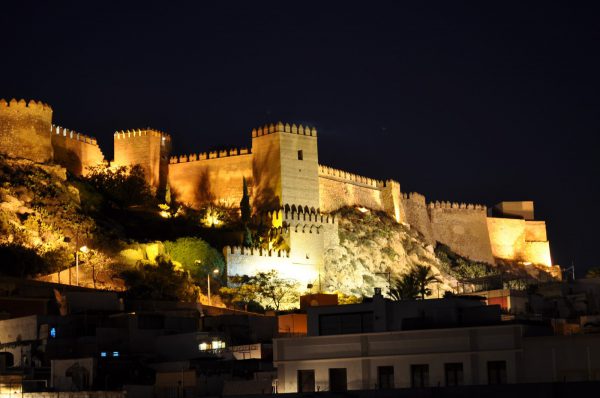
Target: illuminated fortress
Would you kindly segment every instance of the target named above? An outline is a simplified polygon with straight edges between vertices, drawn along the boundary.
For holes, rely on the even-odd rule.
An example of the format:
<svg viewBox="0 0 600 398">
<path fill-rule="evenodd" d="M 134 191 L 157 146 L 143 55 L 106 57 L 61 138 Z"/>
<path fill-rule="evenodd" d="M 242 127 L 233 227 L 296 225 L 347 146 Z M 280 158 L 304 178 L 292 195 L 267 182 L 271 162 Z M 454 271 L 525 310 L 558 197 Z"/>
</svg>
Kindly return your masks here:
<svg viewBox="0 0 600 398">
<path fill-rule="evenodd" d="M 168 185 L 180 201 L 196 208 L 210 202 L 238 207 L 242 194 L 242 178 L 247 179 L 254 213 L 286 238 L 291 252 L 276 252 L 226 247 L 225 251 L 229 274 L 252 274 L 259 270 L 278 269 L 281 273 L 303 281 L 312 281 L 324 266 L 323 255 L 327 248 L 339 243 L 336 220 L 330 213 L 344 206 L 357 206 L 386 212 L 398 222 L 408 224 L 422 234 L 429 244 L 443 243 L 459 254 L 474 260 L 494 263 L 500 259 L 552 267 L 545 221 L 534 221 L 533 202 L 504 202 L 489 210 L 483 205 L 443 202 L 427 202 L 423 195 L 416 193 L 402 193 L 399 182 L 391 180 L 375 180 L 319 164 L 316 128 L 280 122 L 253 129 L 251 135 L 251 147 L 177 156 L 171 156 L 171 136 L 152 129 L 118 131 L 114 135 L 114 160 L 110 163 L 116 166 L 140 164 L 144 169 L 149 183 L 158 193 Z M 56 162 L 76 175 L 85 175 L 87 167 L 107 163 L 95 139 L 52 124 L 52 109 L 42 102 L 8 101 L 0 100 L 0 152 L 12 157 L 20 157 L 39 162 Z"/>
</svg>

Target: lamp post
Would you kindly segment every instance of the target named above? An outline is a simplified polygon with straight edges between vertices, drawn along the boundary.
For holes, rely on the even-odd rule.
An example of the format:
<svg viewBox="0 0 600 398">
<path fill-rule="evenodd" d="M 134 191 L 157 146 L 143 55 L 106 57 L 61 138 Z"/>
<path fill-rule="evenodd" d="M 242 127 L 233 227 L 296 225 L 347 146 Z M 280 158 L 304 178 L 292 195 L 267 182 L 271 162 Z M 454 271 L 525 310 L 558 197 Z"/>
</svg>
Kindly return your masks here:
<svg viewBox="0 0 600 398">
<path fill-rule="evenodd" d="M 207 276 L 207 286 L 208 298 L 209 306 L 213 305 L 212 304 L 211 299 L 210 278 L 210 273 L 208 273 Z M 218 275 L 219 271 L 218 269 L 214 269 L 212 272 L 215 276 Z"/>
<path fill-rule="evenodd" d="M 80 252 L 85 254 L 86 253 L 90 250 L 89 249 L 88 247 L 84 245 L 77 249 L 76 254 L 76 285 L 79 286 L 79 254 Z"/>
</svg>

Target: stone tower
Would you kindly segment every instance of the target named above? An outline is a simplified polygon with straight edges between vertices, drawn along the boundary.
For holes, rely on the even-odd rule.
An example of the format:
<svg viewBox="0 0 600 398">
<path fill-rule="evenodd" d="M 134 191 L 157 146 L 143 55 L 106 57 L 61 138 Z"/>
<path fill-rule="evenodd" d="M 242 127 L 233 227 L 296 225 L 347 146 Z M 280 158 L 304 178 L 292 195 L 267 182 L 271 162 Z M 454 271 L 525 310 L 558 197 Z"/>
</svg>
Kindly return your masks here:
<svg viewBox="0 0 600 398">
<path fill-rule="evenodd" d="M 132 166 L 138 164 L 144 169 L 148 183 L 156 194 L 160 195 L 165 190 L 168 177 L 168 173 L 169 157 L 171 149 L 171 140 L 170 136 L 162 132 L 152 129 L 134 130 L 121 131 L 114 134 L 114 158 L 113 165 L 118 166 Z"/>
<path fill-rule="evenodd" d="M 12 157 L 19 157 L 29 159 L 36 162 L 47 162 L 53 160 L 53 151 L 50 133 L 52 122 L 52 111 L 51 107 L 41 102 L 20 100 L 13 99 L 8 103 L 4 100 L 0 98 L 0 147 L 5 154 Z"/>
<path fill-rule="evenodd" d="M 286 205 L 305 208 L 315 211 L 319 206 L 319 191 L 317 135 L 316 130 L 308 127 L 279 123 L 252 130 L 253 174 L 254 178 L 253 201 L 255 209 L 264 211 L 276 209 Z"/>
</svg>

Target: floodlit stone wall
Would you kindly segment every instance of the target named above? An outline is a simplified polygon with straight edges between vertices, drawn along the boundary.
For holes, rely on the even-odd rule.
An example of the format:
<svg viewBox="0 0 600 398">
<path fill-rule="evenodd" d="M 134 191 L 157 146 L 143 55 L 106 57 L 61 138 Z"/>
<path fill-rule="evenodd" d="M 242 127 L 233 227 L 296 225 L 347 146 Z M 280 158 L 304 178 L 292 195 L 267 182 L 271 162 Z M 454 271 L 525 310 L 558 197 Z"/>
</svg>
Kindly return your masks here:
<svg viewBox="0 0 600 398">
<path fill-rule="evenodd" d="M 403 199 L 402 201 L 405 213 L 405 222 L 422 234 L 426 242 L 433 244 L 435 243 L 434 236 L 426 202 L 426 198 L 421 194 L 414 192 L 411 193 L 403 194 Z"/>
<path fill-rule="evenodd" d="M 150 186 L 156 191 L 160 191 L 166 189 L 168 174 L 169 156 L 171 148 L 171 140 L 170 136 L 157 130 L 147 129 L 141 130 L 133 130 L 119 131 L 114 134 L 114 166 L 126 166 L 141 165 L 144 170 Z"/>
<path fill-rule="evenodd" d="M 78 176 L 85 175 L 88 171 L 90 167 L 96 166 L 105 162 L 103 154 L 95 138 L 89 137 L 74 131 L 58 126 L 52 125 L 51 130 L 51 141 L 54 153 L 54 161 L 64 167 L 72 173 Z"/>
<path fill-rule="evenodd" d="M 28 102 L 22 99 L 18 101 L 14 99 L 7 103 L 4 99 L 0 99 L 0 151 L 5 154 L 11 157 L 17 157 L 29 159 L 33 161 L 42 163 L 51 161 L 53 158 L 53 150 L 51 142 L 50 133 L 52 121 L 52 108 L 44 103 L 32 100 Z"/>
<path fill-rule="evenodd" d="M 514 261 L 530 262 L 536 264 L 548 266 L 552 266 L 549 244 L 547 239 L 545 222 L 541 221 L 530 221 L 522 219 L 517 219 L 488 217 L 487 220 L 493 256 L 498 259 Z"/>
<path fill-rule="evenodd" d="M 232 149 L 228 151 L 220 151 L 175 157 L 171 158 L 169 166 L 169 185 L 172 191 L 180 201 L 196 208 L 206 203 L 219 203 L 224 205 L 238 207 L 241 200 L 243 191 L 243 178 L 246 178 L 250 197 L 253 193 L 252 162 L 252 154 L 246 149 Z"/>
</svg>

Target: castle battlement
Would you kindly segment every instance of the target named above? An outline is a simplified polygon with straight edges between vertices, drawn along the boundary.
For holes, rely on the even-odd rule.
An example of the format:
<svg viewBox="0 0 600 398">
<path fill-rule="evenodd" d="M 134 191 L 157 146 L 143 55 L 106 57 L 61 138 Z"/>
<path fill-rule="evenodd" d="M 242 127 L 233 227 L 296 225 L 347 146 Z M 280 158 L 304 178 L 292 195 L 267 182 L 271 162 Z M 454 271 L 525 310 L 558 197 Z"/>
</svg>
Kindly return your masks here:
<svg viewBox="0 0 600 398">
<path fill-rule="evenodd" d="M 172 164 L 192 162 L 220 158 L 236 156 L 252 154 L 248 148 L 243 148 L 239 149 L 235 148 L 229 149 L 231 150 L 226 150 L 206 152 L 195 154 L 184 155 L 176 156 L 172 156 L 169 163 Z"/>
<path fill-rule="evenodd" d="M 0 107 L 4 112 L 8 112 L 12 111 L 19 112 L 26 111 L 30 113 L 47 114 L 50 118 L 52 114 L 52 109 L 49 105 L 44 103 L 40 101 L 30 100 L 28 102 L 23 99 L 17 100 L 14 98 L 7 102 L 5 99 L 0 98 Z"/>
<path fill-rule="evenodd" d="M 318 210 L 313 209 L 309 209 L 306 207 L 291 205 L 285 205 L 285 206 L 277 210 L 258 213 L 252 217 L 253 222 L 265 225 L 282 226 L 286 227 L 293 223 L 302 222 L 313 224 L 329 224 L 334 225 L 338 223 L 338 220 L 333 215 L 320 213 Z"/>
<path fill-rule="evenodd" d="M 61 136 L 79 141 L 85 143 L 97 146 L 97 141 L 95 138 L 81 134 L 72 130 L 67 129 L 63 127 L 52 124 L 51 129 L 51 134 Z"/>
<path fill-rule="evenodd" d="M 313 128 L 306 126 L 286 123 L 278 122 L 278 123 L 256 128 L 252 130 L 252 138 L 275 133 L 278 132 L 283 132 L 293 134 L 303 135 L 308 136 L 317 137 L 317 131 L 313 126 Z"/>
<path fill-rule="evenodd" d="M 425 196 L 419 193 L 415 192 L 410 192 L 412 193 L 402 193 L 402 196 L 404 200 L 409 200 L 417 204 L 424 206 L 426 206 L 426 200 Z"/>
<path fill-rule="evenodd" d="M 161 138 L 168 142 L 172 141 L 170 135 L 161 131 L 149 128 L 144 129 L 122 130 L 114 133 L 114 139 L 123 139 L 139 137 L 144 136 L 151 136 Z"/>
<path fill-rule="evenodd" d="M 428 204 L 428 209 L 447 209 L 462 210 L 466 210 L 483 211 L 483 212 L 487 211 L 487 207 L 485 205 L 477 204 L 470 204 L 444 201 L 440 202 L 441 201 L 435 201 Z"/>
<path fill-rule="evenodd" d="M 249 248 L 237 246 L 225 246 L 223 249 L 224 254 L 227 256 L 227 254 L 233 254 L 245 256 L 256 257 L 284 258 L 289 258 L 289 252 L 282 250 L 265 250 L 261 248 Z"/>
<path fill-rule="evenodd" d="M 318 169 L 319 176 L 332 177 L 354 183 L 377 188 L 382 188 L 386 186 L 386 182 L 382 180 L 378 180 L 354 174 L 338 169 L 322 165 L 319 165 L 319 171 Z"/>
</svg>

